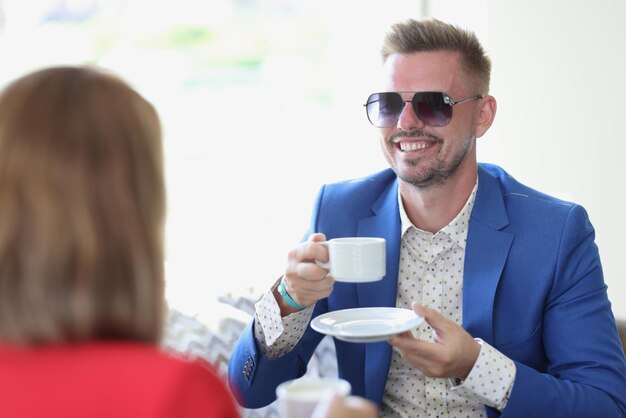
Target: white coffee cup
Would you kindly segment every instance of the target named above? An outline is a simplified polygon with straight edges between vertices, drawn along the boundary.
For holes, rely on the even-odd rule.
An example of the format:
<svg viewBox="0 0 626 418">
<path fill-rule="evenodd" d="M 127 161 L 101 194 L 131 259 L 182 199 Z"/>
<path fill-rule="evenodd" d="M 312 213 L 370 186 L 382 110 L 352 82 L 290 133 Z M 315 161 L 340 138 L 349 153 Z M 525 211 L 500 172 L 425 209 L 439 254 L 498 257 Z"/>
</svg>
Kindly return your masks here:
<svg viewBox="0 0 626 418">
<path fill-rule="evenodd" d="M 381 280 L 386 275 L 386 242 L 384 238 L 372 237 L 345 237 L 343 238 L 336 238 L 321 243 L 327 245 L 329 252 L 329 261 L 326 263 L 318 262 L 319 266 L 329 269 L 329 273 L 336 281 L 345 282 L 369 282 Z"/>
<path fill-rule="evenodd" d="M 349 395 L 351 391 L 351 384 L 344 379 L 335 378 L 301 377 L 302 378 L 285 382 L 281 384 L 277 387 L 276 392 L 279 402 L 279 410 L 281 418 L 309 418 L 313 413 L 319 401 L 330 391 L 344 397 Z"/>
</svg>

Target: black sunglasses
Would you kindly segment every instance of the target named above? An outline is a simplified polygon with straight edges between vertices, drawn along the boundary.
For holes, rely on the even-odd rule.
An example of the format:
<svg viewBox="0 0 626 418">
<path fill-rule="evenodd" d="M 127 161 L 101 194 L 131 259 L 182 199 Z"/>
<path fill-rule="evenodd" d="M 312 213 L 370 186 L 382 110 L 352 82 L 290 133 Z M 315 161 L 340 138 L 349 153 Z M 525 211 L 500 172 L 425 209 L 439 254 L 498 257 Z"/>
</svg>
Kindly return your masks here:
<svg viewBox="0 0 626 418">
<path fill-rule="evenodd" d="M 412 93 L 410 92 L 382 92 L 371 94 L 364 105 L 366 109 L 368 119 L 372 125 L 381 128 L 389 127 L 395 125 L 400 117 L 406 103 L 410 102 L 415 113 L 420 120 L 426 125 L 433 127 L 441 127 L 447 125 L 450 121 L 452 117 L 452 106 L 482 98 L 485 96 L 478 95 L 465 99 L 457 101 L 453 101 L 446 93 L 438 92 L 415 92 L 411 100 L 405 100 L 400 93 Z"/>
</svg>

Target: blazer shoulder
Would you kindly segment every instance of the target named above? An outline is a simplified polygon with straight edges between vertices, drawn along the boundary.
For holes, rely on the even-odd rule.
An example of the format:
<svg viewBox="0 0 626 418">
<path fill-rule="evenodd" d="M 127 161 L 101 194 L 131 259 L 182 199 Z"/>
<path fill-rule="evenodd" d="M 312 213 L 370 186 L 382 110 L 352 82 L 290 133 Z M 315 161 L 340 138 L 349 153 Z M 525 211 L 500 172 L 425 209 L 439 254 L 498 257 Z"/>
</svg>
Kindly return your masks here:
<svg viewBox="0 0 626 418">
<path fill-rule="evenodd" d="M 593 236 L 594 230 L 589 219 L 589 215 L 583 206 L 538 191 L 519 182 L 504 170 L 497 166 L 481 164 L 481 172 L 479 172 L 479 192 L 480 196 L 475 203 L 475 211 L 472 216 L 484 223 L 497 226 L 497 228 L 516 234 L 518 243 L 525 236 L 536 238 L 540 236 L 543 241 L 548 241 L 557 246 L 571 231 Z"/>
<path fill-rule="evenodd" d="M 560 207 L 563 212 L 568 212 L 572 207 L 577 206 L 575 203 L 550 195 L 528 186 L 520 182 L 510 174 L 497 165 L 481 163 L 479 174 L 479 188 L 480 182 L 490 178 L 496 181 L 500 189 L 502 196 L 511 203 L 544 205 L 549 206 Z"/>
<path fill-rule="evenodd" d="M 356 234 L 359 220 L 373 216 L 379 206 L 392 207 L 397 200 L 397 179 L 395 174 L 390 168 L 368 176 L 324 185 L 319 191 L 313 211 L 312 218 L 312 226 L 309 232 L 324 232 L 328 237 L 343 236 L 352 236 Z"/>
<path fill-rule="evenodd" d="M 322 187 L 318 195 L 318 201 L 323 202 L 324 205 L 340 205 L 344 207 L 353 205 L 363 207 L 368 207 L 372 204 L 391 187 L 395 186 L 397 182 L 397 178 L 394 172 L 390 169 L 386 169 L 365 177 L 347 180 L 326 184 Z"/>
</svg>

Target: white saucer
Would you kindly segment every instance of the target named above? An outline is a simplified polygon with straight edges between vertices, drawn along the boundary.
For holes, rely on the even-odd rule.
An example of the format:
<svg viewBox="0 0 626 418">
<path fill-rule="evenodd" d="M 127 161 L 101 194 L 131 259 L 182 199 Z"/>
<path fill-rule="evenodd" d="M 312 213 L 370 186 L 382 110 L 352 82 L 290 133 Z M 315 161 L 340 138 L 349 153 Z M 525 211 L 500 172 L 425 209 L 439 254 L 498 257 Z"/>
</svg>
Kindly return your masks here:
<svg viewBox="0 0 626 418">
<path fill-rule="evenodd" d="M 398 334 L 417 327 L 423 322 L 423 318 L 417 315 L 410 309 L 383 307 L 375 307 L 371 308 L 355 308 L 329 312 L 314 318 L 311 322 L 311 327 L 318 332 L 332 336 L 343 341 L 360 343 L 385 341 Z"/>
</svg>

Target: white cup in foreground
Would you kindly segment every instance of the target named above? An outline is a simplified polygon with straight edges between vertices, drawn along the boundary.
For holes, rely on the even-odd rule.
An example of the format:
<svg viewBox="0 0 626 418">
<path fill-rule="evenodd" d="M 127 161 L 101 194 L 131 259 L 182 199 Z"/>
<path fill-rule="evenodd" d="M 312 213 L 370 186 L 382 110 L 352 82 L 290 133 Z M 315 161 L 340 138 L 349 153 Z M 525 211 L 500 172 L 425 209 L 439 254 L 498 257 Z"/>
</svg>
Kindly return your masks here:
<svg viewBox="0 0 626 418">
<path fill-rule="evenodd" d="M 372 237 L 345 237 L 343 238 L 336 238 L 321 243 L 328 246 L 329 252 L 329 263 L 324 263 L 318 262 L 319 265 L 330 270 L 330 274 L 336 281 L 347 282 L 370 282 L 380 280 L 386 275 L 386 242 L 384 238 Z"/>
<path fill-rule="evenodd" d="M 350 383 L 343 379 L 333 378 L 304 377 L 299 379 L 288 381 L 281 384 L 277 387 L 276 392 L 279 402 L 279 409 L 281 418 L 309 418 L 313 413 L 318 403 L 328 391 L 332 391 L 340 396 L 344 397 L 349 395 L 351 391 Z"/>
</svg>

